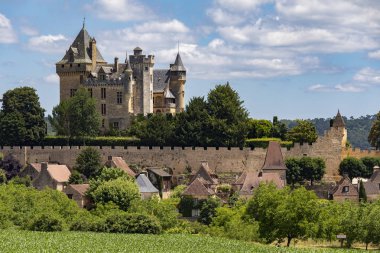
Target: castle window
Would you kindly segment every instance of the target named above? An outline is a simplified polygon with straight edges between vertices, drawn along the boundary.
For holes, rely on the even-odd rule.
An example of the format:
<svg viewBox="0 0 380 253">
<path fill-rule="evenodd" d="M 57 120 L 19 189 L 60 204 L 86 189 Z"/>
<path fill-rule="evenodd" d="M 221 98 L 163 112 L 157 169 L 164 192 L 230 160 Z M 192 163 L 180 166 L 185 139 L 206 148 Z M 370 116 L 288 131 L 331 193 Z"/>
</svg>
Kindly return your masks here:
<svg viewBox="0 0 380 253">
<path fill-rule="evenodd" d="M 70 97 L 73 97 L 75 94 L 77 90 L 78 89 L 70 89 Z"/>
<path fill-rule="evenodd" d="M 102 128 L 106 127 L 105 126 L 105 119 L 102 119 Z"/>
<path fill-rule="evenodd" d="M 76 65 L 79 67 L 82 65 L 78 64 Z"/>
<path fill-rule="evenodd" d="M 101 113 L 102 115 L 106 115 L 106 104 L 101 104 Z"/>
<path fill-rule="evenodd" d="M 88 92 L 91 98 L 93 97 L 93 93 L 92 88 L 88 88 Z"/>
<path fill-rule="evenodd" d="M 117 104 L 122 104 L 122 92 L 117 92 Z"/>
<path fill-rule="evenodd" d="M 145 67 L 145 71 L 148 71 L 148 67 Z"/>
<path fill-rule="evenodd" d="M 101 88 L 101 99 L 106 99 L 106 88 Z"/>
<path fill-rule="evenodd" d="M 72 66 L 72 64 L 70 64 L 70 69 Z"/>
<path fill-rule="evenodd" d="M 62 64 L 61 67 L 64 68 L 64 64 Z"/>
<path fill-rule="evenodd" d="M 119 122 L 113 122 L 113 129 L 119 129 Z"/>
</svg>

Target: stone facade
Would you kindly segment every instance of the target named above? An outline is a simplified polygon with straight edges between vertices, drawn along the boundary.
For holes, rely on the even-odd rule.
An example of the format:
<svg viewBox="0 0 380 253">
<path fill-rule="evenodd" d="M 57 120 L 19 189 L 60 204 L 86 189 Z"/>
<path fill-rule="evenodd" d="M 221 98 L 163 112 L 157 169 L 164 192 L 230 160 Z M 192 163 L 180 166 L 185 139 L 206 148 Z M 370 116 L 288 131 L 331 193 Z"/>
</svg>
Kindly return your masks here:
<svg viewBox="0 0 380 253">
<path fill-rule="evenodd" d="M 121 129 L 125 129 L 130 123 L 130 115 L 154 113 L 174 113 L 183 111 L 185 106 L 184 101 L 185 92 L 184 87 L 186 80 L 186 70 L 178 53 L 174 63 L 170 65 L 170 69 L 154 69 L 154 55 L 144 55 L 141 48 L 137 47 L 133 50 L 133 55 L 127 56 L 124 63 L 120 63 L 116 56 L 114 62 L 110 64 L 105 61 L 98 49 L 96 40 L 89 35 L 84 25 L 83 26 L 76 38 L 67 51 L 61 61 L 56 63 L 56 72 L 60 78 L 60 101 L 71 98 L 80 87 L 85 87 L 96 101 L 98 110 L 102 118 L 102 125 L 103 131 L 110 128 Z"/>
</svg>

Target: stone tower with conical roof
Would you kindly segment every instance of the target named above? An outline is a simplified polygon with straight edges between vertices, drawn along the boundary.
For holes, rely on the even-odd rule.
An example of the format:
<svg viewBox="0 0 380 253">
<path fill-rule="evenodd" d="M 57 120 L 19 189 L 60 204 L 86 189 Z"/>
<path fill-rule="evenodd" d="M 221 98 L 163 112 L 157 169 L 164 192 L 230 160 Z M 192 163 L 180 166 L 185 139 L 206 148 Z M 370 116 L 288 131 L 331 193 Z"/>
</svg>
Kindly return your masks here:
<svg viewBox="0 0 380 253">
<path fill-rule="evenodd" d="M 180 55 L 178 51 L 174 64 L 170 64 L 171 80 L 170 84 L 170 88 L 173 92 L 177 100 L 176 103 L 176 112 L 180 112 L 184 111 L 185 105 L 185 99 L 184 101 L 185 93 L 186 71 L 185 67 L 184 66 Z"/>
<path fill-rule="evenodd" d="M 347 131 L 345 123 L 343 118 L 341 115 L 339 109 L 337 113 L 337 114 L 332 123 L 332 125 L 330 131 L 332 135 L 337 135 L 338 139 L 341 138 L 341 147 L 344 148 L 346 147 L 347 141 Z"/>
</svg>

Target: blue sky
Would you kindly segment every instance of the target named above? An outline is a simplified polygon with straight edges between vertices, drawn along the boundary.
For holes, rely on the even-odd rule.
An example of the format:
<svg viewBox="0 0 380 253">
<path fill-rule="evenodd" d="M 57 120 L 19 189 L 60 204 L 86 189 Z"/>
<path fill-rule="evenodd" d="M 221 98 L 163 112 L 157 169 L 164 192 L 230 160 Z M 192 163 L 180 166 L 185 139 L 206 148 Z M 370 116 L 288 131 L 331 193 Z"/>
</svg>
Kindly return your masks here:
<svg viewBox="0 0 380 253">
<path fill-rule="evenodd" d="M 177 51 L 177 42 L 180 41 L 180 53 L 188 72 L 186 90 L 187 101 L 193 96 L 207 96 L 208 91 L 217 84 L 229 82 L 240 95 L 251 117 L 270 119 L 275 115 L 281 118 L 293 119 L 298 118 L 330 117 L 335 115 L 338 109 L 346 116 L 358 116 L 377 113 L 380 109 L 380 1 L 370 0 L 218 0 L 211 1 L 197 0 L 188 1 L 166 0 L 145 1 L 129 0 L 56 0 L 0 0 L 0 95 L 9 89 L 27 85 L 37 89 L 42 106 L 50 113 L 53 106 L 59 104 L 59 81 L 55 71 L 55 63 L 60 60 L 81 28 L 84 16 L 89 34 L 95 37 L 103 57 L 109 62 L 116 56 L 122 59 L 137 46 L 143 47 L 144 53 L 156 55 L 156 68 L 165 68 L 174 61 Z"/>
</svg>

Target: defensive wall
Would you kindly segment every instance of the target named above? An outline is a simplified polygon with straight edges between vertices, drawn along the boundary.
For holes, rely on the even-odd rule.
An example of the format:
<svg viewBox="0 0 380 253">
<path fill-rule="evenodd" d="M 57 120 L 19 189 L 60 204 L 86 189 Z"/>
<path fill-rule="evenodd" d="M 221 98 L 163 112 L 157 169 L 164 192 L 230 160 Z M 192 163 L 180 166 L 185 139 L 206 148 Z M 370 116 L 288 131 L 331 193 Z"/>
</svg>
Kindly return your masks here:
<svg viewBox="0 0 380 253">
<path fill-rule="evenodd" d="M 266 149 L 260 148 L 243 148 L 231 147 L 233 148 L 221 147 L 217 148 L 213 147 L 156 147 L 134 146 L 122 147 L 116 146 L 114 147 L 93 147 L 100 151 L 104 163 L 109 156 L 119 156 L 124 158 L 128 164 L 135 164 L 143 167 L 154 166 L 171 168 L 174 174 L 178 174 L 182 173 L 189 167 L 194 170 L 198 169 L 201 161 L 208 161 L 210 168 L 217 173 L 239 173 L 245 170 L 260 170 L 265 160 Z M 342 148 L 342 137 L 344 134 L 341 130 L 332 128 L 311 145 L 307 144 L 302 145 L 297 143 L 291 149 L 282 148 L 283 158 L 308 156 L 313 157 L 322 157 L 326 163 L 326 178 L 336 178 L 338 175 L 338 169 L 340 161 L 345 155 L 347 151 Z M 76 158 L 84 147 L 71 146 L 18 147 L 0 147 L 0 151 L 5 155 L 11 152 L 23 164 L 34 162 L 57 162 L 61 164 L 65 164 L 71 168 L 74 166 Z M 360 151 L 359 153 L 368 154 Z"/>
</svg>

